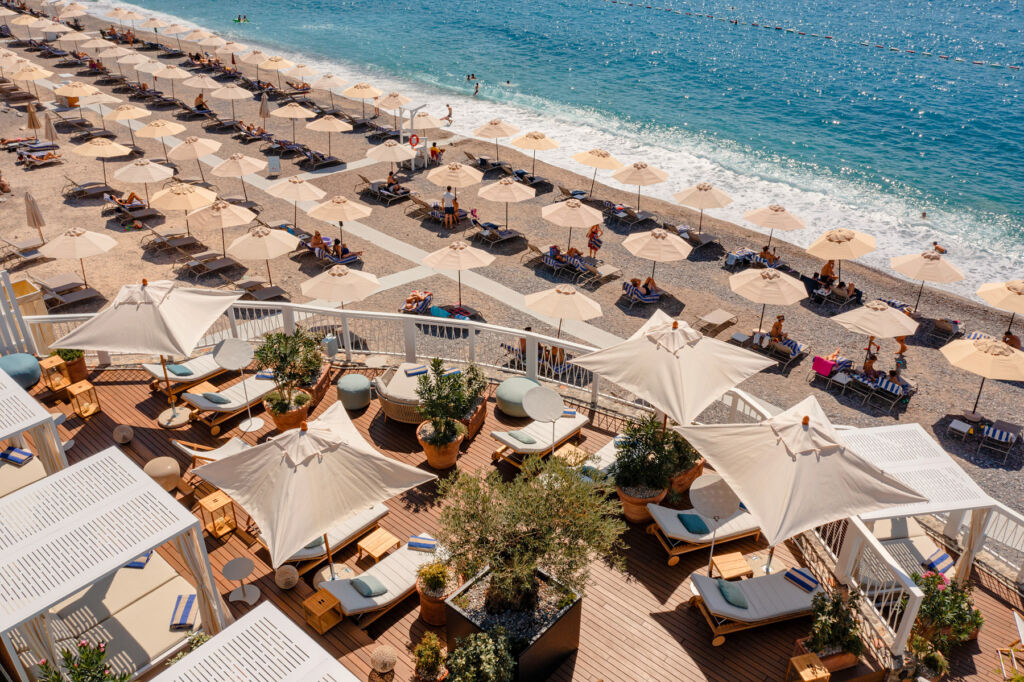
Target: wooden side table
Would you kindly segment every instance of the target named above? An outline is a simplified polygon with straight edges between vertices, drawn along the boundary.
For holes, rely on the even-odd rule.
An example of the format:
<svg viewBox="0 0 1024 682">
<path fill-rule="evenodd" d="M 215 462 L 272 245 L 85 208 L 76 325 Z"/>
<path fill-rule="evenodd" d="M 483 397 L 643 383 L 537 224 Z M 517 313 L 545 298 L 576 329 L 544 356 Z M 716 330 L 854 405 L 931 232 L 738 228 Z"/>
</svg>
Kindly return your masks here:
<svg viewBox="0 0 1024 682">
<path fill-rule="evenodd" d="M 729 580 L 752 577 L 754 571 L 742 553 L 738 552 L 726 552 L 712 557 L 712 565 L 722 579 Z"/>
<path fill-rule="evenodd" d="M 204 524 L 204 529 L 213 537 L 218 539 L 237 528 L 237 523 L 232 500 L 224 491 L 219 490 L 199 500 L 201 520 Z M 211 519 L 209 523 L 204 522 L 206 513 L 210 515 Z M 227 510 L 230 509 L 230 516 Z"/>
<path fill-rule="evenodd" d="M 322 635 L 343 620 L 344 616 L 340 603 L 328 590 L 320 589 L 314 594 L 305 600 L 302 605 L 305 619 L 308 625 Z"/>
<path fill-rule="evenodd" d="M 378 528 L 360 540 L 357 545 L 358 553 L 357 560 L 361 559 L 364 553 L 372 557 L 375 563 L 393 548 L 399 545 L 401 541 L 389 532 L 383 528 Z"/>
<path fill-rule="evenodd" d="M 101 411 L 101 407 L 95 387 L 87 379 L 67 386 L 67 394 L 71 405 L 76 414 L 84 419 L 89 417 Z"/>
<path fill-rule="evenodd" d="M 39 361 L 42 377 L 44 382 L 51 392 L 58 392 L 66 388 L 72 384 L 69 371 L 64 360 L 57 355 L 53 355 L 45 358 Z"/>
<path fill-rule="evenodd" d="M 810 653 L 790 658 L 784 682 L 830 682 L 830 672 L 824 667 L 816 654 Z"/>
</svg>

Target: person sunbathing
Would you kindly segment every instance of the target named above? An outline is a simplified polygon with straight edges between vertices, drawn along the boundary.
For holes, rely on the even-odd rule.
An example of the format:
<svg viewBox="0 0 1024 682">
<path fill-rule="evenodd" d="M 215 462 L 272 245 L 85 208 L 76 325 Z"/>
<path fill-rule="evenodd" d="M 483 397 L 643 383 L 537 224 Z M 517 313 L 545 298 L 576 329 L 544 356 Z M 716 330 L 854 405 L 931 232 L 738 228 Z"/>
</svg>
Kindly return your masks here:
<svg viewBox="0 0 1024 682">
<path fill-rule="evenodd" d="M 550 257 L 554 259 L 556 262 L 563 263 L 567 262 L 565 256 L 561 253 L 560 248 L 556 245 L 551 245 L 549 252 Z M 639 287 L 639 280 L 634 280 L 634 285 Z"/>
<path fill-rule="evenodd" d="M 828 355 L 825 359 L 833 363 L 838 362 L 841 356 L 841 349 L 837 347 L 834 352 Z"/>
<path fill-rule="evenodd" d="M 1019 337 L 1015 335 L 1009 330 L 1007 330 L 1002 337 L 1002 341 L 1006 344 L 1017 350 L 1021 350 L 1021 341 Z M 0 190 L 2 190 L 2 186 L 0 186 Z"/>
<path fill-rule="evenodd" d="M 414 311 L 421 302 L 426 299 L 418 292 L 414 291 L 407 298 L 403 307 L 403 311 Z"/>
<path fill-rule="evenodd" d="M 874 365 L 877 360 L 877 356 L 873 353 L 868 353 L 862 368 L 862 374 L 871 379 L 877 379 L 882 373 L 874 368 Z"/>
<path fill-rule="evenodd" d="M 43 162 L 51 160 L 60 159 L 62 155 L 51 151 L 47 151 L 41 156 L 37 154 L 25 153 L 25 158 L 34 162 Z"/>
<path fill-rule="evenodd" d="M 563 348 L 555 346 L 551 346 L 550 348 L 545 348 L 543 357 L 546 362 L 555 367 L 562 365 L 565 361 L 565 352 Z"/>
<path fill-rule="evenodd" d="M 342 259 L 346 256 L 351 253 L 347 246 L 339 239 L 335 239 L 332 248 L 332 254 L 335 258 Z"/>
<path fill-rule="evenodd" d="M 862 303 L 863 292 L 856 288 L 852 282 L 850 282 L 845 284 L 846 295 L 851 302 L 859 304 Z M 842 287 L 844 283 L 840 282 L 840 286 Z"/>
<path fill-rule="evenodd" d="M 194 99 L 194 108 L 198 110 L 208 111 L 209 109 L 202 93 L 201 93 Z"/>
<path fill-rule="evenodd" d="M 771 328 L 769 333 L 770 337 L 773 341 L 781 341 L 787 339 L 788 335 L 783 330 L 783 324 L 785 320 L 785 315 L 778 315 L 776 321 Z"/>
<path fill-rule="evenodd" d="M 392 170 L 388 175 L 385 183 L 385 187 L 388 191 L 392 193 L 397 194 L 402 192 L 404 188 L 400 185 L 395 177 L 394 173 Z"/>
<path fill-rule="evenodd" d="M 778 258 L 774 250 L 770 249 L 769 245 L 765 245 L 762 249 L 760 253 L 760 257 L 766 260 L 770 265 L 774 265 Z"/>
<path fill-rule="evenodd" d="M 888 371 L 888 380 L 899 385 L 904 393 L 905 393 L 911 389 L 911 385 L 904 379 L 902 377 L 898 369 L 894 369 Z"/>
<path fill-rule="evenodd" d="M 309 240 L 310 246 L 316 249 L 322 249 L 330 251 L 331 243 L 329 239 L 325 239 L 317 229 Z"/>
<path fill-rule="evenodd" d="M 142 198 L 133 191 L 127 196 L 120 199 L 116 198 L 112 199 L 121 206 L 127 208 L 136 208 L 145 206 L 145 203 Z"/>
<path fill-rule="evenodd" d="M 835 264 L 834 260 L 829 260 L 822 268 L 820 274 L 821 280 L 829 284 L 831 284 L 836 278 L 834 268 Z"/>
<path fill-rule="evenodd" d="M 526 354 L 527 341 L 525 337 L 520 337 L 519 341 L 519 345 L 521 356 L 525 358 Z M 527 326 L 523 328 L 523 332 L 532 332 L 532 326 Z"/>
<path fill-rule="evenodd" d="M 645 295 L 650 295 L 655 294 L 659 295 L 664 292 L 657 285 L 653 277 L 648 277 L 643 283 L 640 289 Z"/>
<path fill-rule="evenodd" d="M 582 256 L 582 253 L 575 247 L 570 247 L 566 253 L 566 258 L 577 258 Z"/>
</svg>

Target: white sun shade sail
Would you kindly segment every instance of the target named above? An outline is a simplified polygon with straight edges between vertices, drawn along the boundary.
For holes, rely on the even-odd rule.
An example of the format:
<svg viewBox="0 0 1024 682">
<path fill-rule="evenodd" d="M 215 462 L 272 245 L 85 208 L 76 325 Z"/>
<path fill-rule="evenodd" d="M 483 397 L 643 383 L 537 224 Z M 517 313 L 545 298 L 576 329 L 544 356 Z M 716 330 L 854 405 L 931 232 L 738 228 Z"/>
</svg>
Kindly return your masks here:
<svg viewBox="0 0 1024 682">
<path fill-rule="evenodd" d="M 297 551 L 332 527 L 368 507 L 435 478 L 433 474 L 391 459 L 377 452 L 355 428 L 341 403 L 335 403 L 305 429 L 291 429 L 243 452 L 196 468 L 196 474 L 224 491 L 247 512 L 259 527 L 270 553 L 272 565 L 278 567 Z"/>
</svg>

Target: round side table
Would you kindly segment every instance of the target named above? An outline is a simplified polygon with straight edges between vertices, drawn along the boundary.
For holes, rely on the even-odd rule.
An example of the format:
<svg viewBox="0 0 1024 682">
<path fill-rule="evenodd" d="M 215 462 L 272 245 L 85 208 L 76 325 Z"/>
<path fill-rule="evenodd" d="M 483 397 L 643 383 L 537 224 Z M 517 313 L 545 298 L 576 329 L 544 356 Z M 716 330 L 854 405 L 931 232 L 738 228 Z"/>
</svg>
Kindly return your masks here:
<svg viewBox="0 0 1024 682">
<path fill-rule="evenodd" d="M 228 600 L 232 602 L 242 601 L 251 606 L 258 601 L 261 593 L 258 586 L 244 584 L 244 580 L 250 575 L 254 568 L 254 563 L 249 557 L 238 557 L 227 562 L 222 571 L 223 576 L 229 580 L 238 582 L 240 586 L 229 593 Z"/>
<path fill-rule="evenodd" d="M 161 456 L 148 461 L 144 467 L 144 471 L 165 490 L 169 492 L 175 489 L 181 474 L 180 467 L 177 461 L 173 457 Z"/>
</svg>

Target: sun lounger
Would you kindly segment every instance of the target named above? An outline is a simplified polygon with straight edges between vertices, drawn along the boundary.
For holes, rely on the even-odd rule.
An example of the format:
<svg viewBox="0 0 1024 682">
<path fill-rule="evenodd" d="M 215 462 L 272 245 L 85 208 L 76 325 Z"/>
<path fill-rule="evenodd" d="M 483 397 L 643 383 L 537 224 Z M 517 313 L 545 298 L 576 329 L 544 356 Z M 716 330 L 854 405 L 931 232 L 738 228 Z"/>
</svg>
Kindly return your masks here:
<svg viewBox="0 0 1024 682">
<path fill-rule="evenodd" d="M 58 153 L 44 154 L 37 154 L 29 152 L 18 152 L 18 161 L 27 169 L 41 167 L 53 164 L 64 164 L 64 157 Z"/>
<path fill-rule="evenodd" d="M 983 448 L 1004 454 L 1004 464 L 1009 456 L 1010 452 L 1019 439 L 1021 432 L 1020 426 L 1006 422 L 996 421 L 995 423 L 983 427 L 977 451 L 979 454 Z"/>
<path fill-rule="evenodd" d="M 930 339 L 934 339 L 939 342 L 945 344 L 957 337 L 962 336 L 965 332 L 963 325 L 958 321 L 954 321 L 943 318 L 939 318 L 934 320 L 926 335 Z"/>
<path fill-rule="evenodd" d="M 197 280 L 202 277 L 213 274 L 219 274 L 221 271 L 235 267 L 241 267 L 241 263 L 230 257 L 223 257 L 210 261 L 201 261 L 190 259 L 183 264 L 179 269 L 180 273 L 189 275 L 193 280 Z"/>
<path fill-rule="evenodd" d="M 191 374 L 184 375 L 176 374 L 168 370 L 165 375 L 163 366 L 158 363 L 142 363 L 142 368 L 151 375 L 150 389 L 168 392 L 168 382 L 170 383 L 169 394 L 175 394 L 188 389 L 196 384 L 209 379 L 225 371 L 214 360 L 212 354 L 204 354 L 180 363 L 167 363 L 176 364 L 185 369 L 189 370 Z"/>
<path fill-rule="evenodd" d="M 75 143 L 81 143 L 89 141 L 96 138 L 101 138 L 112 139 L 116 138 L 116 134 L 112 131 L 108 129 L 100 127 L 91 127 L 89 128 L 81 129 L 74 132 L 71 141 Z"/>
<path fill-rule="evenodd" d="M 190 457 L 192 467 L 225 458 L 239 453 L 249 449 L 250 445 L 240 438 L 234 437 L 219 447 L 213 448 L 198 444 L 172 439 L 171 443 L 177 449 Z"/>
<path fill-rule="evenodd" d="M 429 312 L 432 300 L 432 293 L 428 292 L 413 292 L 424 294 L 422 299 L 412 308 L 408 309 L 404 306 L 398 310 L 398 312 L 412 314 L 425 314 Z"/>
<path fill-rule="evenodd" d="M 195 237 L 190 235 L 174 237 L 167 237 L 157 234 L 156 233 L 141 244 L 144 249 L 153 249 L 159 251 L 171 249 L 185 249 L 204 246 Z"/>
<path fill-rule="evenodd" d="M 332 557 L 337 552 L 379 526 L 379 521 L 389 513 L 389 510 L 382 502 L 368 507 L 347 518 L 311 540 L 312 547 L 307 546 L 299 550 L 283 563 L 298 563 L 297 569 L 300 576 L 308 572 L 327 559 L 326 549 L 323 543 L 313 544 L 326 533 Z M 257 540 L 266 547 L 265 542 L 257 534 Z"/>
<path fill-rule="evenodd" d="M 521 263 L 525 262 L 528 266 L 542 260 L 545 254 L 549 253 L 550 249 L 550 246 L 545 246 L 542 248 L 535 244 L 527 240 L 527 249 L 521 258 Z"/>
<path fill-rule="evenodd" d="M 63 273 L 44 278 L 30 276 L 40 289 L 62 293 L 82 288 L 86 286 L 77 273 Z"/>
<path fill-rule="evenodd" d="M 300 152 L 306 158 L 298 164 L 310 169 L 316 169 L 338 165 L 343 163 L 340 159 L 332 155 L 328 155 L 306 148 Z"/>
<path fill-rule="evenodd" d="M 242 299 L 264 301 L 279 297 L 287 297 L 287 292 L 279 286 L 269 286 L 261 282 L 250 281 L 237 284 L 238 288 L 246 292 Z"/>
<path fill-rule="evenodd" d="M 4 244 L 3 255 L 3 259 L 16 258 L 20 261 L 29 262 L 39 259 L 43 257 L 42 253 L 38 251 L 38 247 L 43 245 L 37 240 L 26 240 L 19 242 L 12 242 L 4 238 L 0 238 Z"/>
<path fill-rule="evenodd" d="M 485 156 L 477 157 L 465 150 L 464 153 L 468 159 L 486 173 L 495 170 L 500 170 L 511 165 L 508 162 L 502 161 L 493 161 Z"/>
<path fill-rule="evenodd" d="M 531 174 L 523 169 L 512 170 L 511 166 L 503 165 L 502 170 L 506 175 L 525 185 L 532 186 L 539 184 L 550 184 L 550 181 L 545 178 Z"/>
<path fill-rule="evenodd" d="M 501 226 L 491 222 L 481 223 L 477 218 L 472 218 L 472 224 L 479 229 L 469 237 L 472 239 L 478 239 L 485 245 L 489 247 L 513 240 L 523 237 L 522 233 L 512 229 L 506 229 Z"/>
<path fill-rule="evenodd" d="M 647 211 L 637 211 L 629 206 L 623 206 L 619 216 L 619 220 L 631 228 L 634 226 L 650 221 L 658 222 L 660 219 L 657 214 Z"/>
<path fill-rule="evenodd" d="M 881 376 L 874 382 L 874 389 L 868 397 L 869 401 L 881 403 L 889 414 L 902 401 L 909 401 L 909 399 L 916 391 L 916 387 L 908 385 L 904 386 L 898 383 L 891 381 L 885 376 Z"/>
<path fill-rule="evenodd" d="M 630 310 L 636 303 L 647 304 L 654 304 L 658 303 L 662 295 L 661 291 L 647 294 L 642 292 L 639 288 L 635 286 L 629 281 L 624 281 L 622 285 L 623 290 L 623 294 L 629 302 Z"/>
<path fill-rule="evenodd" d="M 689 226 L 685 225 L 673 226 L 668 225 L 666 229 L 675 229 L 679 236 L 685 239 L 696 249 L 718 242 L 718 237 L 710 233 L 694 232 Z"/>
<path fill-rule="evenodd" d="M 563 199 L 576 199 L 582 201 L 588 200 L 589 192 L 584 190 L 571 190 L 561 185 L 557 185 Z"/>
<path fill-rule="evenodd" d="M 219 424 L 245 411 L 248 406 L 258 405 L 266 395 L 277 388 L 274 379 L 261 379 L 258 375 L 249 377 L 218 392 L 222 397 L 229 399 L 227 403 L 214 403 L 202 395 L 185 392 L 181 396 L 183 400 L 194 408 L 190 415 L 190 420 L 198 420 L 210 427 L 210 434 L 216 436 L 220 431 Z M 205 416 L 200 415 L 204 412 L 211 413 Z"/>
<path fill-rule="evenodd" d="M 517 468 L 521 468 L 526 458 L 532 455 L 544 456 L 565 442 L 580 436 L 582 430 L 588 423 L 588 418 L 578 411 L 575 415 L 562 417 L 552 424 L 533 421 L 524 427 L 510 431 L 491 431 L 491 436 L 502 445 L 492 453 L 492 461 L 505 461 Z M 529 444 L 516 438 L 510 433 L 519 433 L 535 441 Z"/>
<path fill-rule="evenodd" d="M 792 339 L 772 340 L 765 334 L 759 333 L 754 336 L 752 347 L 779 362 L 780 370 L 785 371 L 793 363 L 806 356 L 809 352 L 809 346 L 799 343 Z"/>
<path fill-rule="evenodd" d="M 1014 609 L 1013 614 L 1016 631 L 1017 639 L 1006 646 L 996 649 L 1002 674 L 1004 680 L 1012 680 L 1019 679 L 1024 673 L 1024 660 L 1022 648 L 1024 644 L 1024 617 Z"/>
<path fill-rule="evenodd" d="M 69 305 L 97 298 L 104 298 L 100 292 L 90 287 L 60 294 L 55 292 L 48 292 L 44 294 L 44 302 L 46 303 L 48 310 L 54 310 Z"/>
<path fill-rule="evenodd" d="M 599 473 L 606 476 L 611 466 L 615 461 L 617 456 L 617 442 L 622 438 L 622 434 L 617 434 L 584 462 L 583 472 L 585 480 L 592 480 L 588 474 L 595 472 Z"/>
<path fill-rule="evenodd" d="M 413 550 L 406 545 L 391 553 L 359 576 L 374 576 L 388 589 L 385 593 L 376 597 L 363 597 L 352 585 L 353 579 L 328 580 L 316 586 L 329 592 L 340 602 L 341 609 L 346 616 L 353 618 L 363 629 L 414 592 L 419 569 L 423 565 L 436 559 L 435 553 Z"/>
<path fill-rule="evenodd" d="M 953 578 L 955 574 L 953 559 L 949 557 L 936 545 L 926 533 L 922 532 L 909 537 L 891 539 L 880 542 L 890 555 L 908 575 L 914 573 L 921 574 L 934 568 L 928 566 L 929 562 L 934 561 L 941 572 L 949 578 Z M 863 585 L 865 591 L 869 591 L 869 585 Z"/>
<path fill-rule="evenodd" d="M 0 498 L 16 491 L 46 477 L 47 473 L 40 457 L 34 457 L 24 464 L 18 465 L 0 459 Z"/>
<path fill-rule="evenodd" d="M 727 602 L 721 593 L 716 579 L 696 571 L 690 578 L 693 594 L 688 605 L 699 609 L 714 634 L 712 646 L 722 646 L 727 634 L 810 615 L 813 597 L 821 590 L 820 585 L 809 592 L 795 585 L 786 578 L 785 571 L 729 583 L 742 593 L 748 604 L 748 608 L 742 609 Z"/>
<path fill-rule="evenodd" d="M 655 536 L 668 554 L 668 566 L 678 565 L 680 555 L 711 546 L 713 534 L 715 544 L 752 536 L 756 539 L 760 535 L 760 530 L 754 517 L 746 511 L 741 509 L 732 515 L 716 522 L 713 518 L 705 517 L 693 509 L 682 511 L 649 503 L 647 506 L 654 520 L 646 529 L 647 533 Z M 692 514 L 699 517 L 709 529 L 707 533 L 699 534 L 690 532 L 678 517 L 680 513 Z"/>
</svg>

